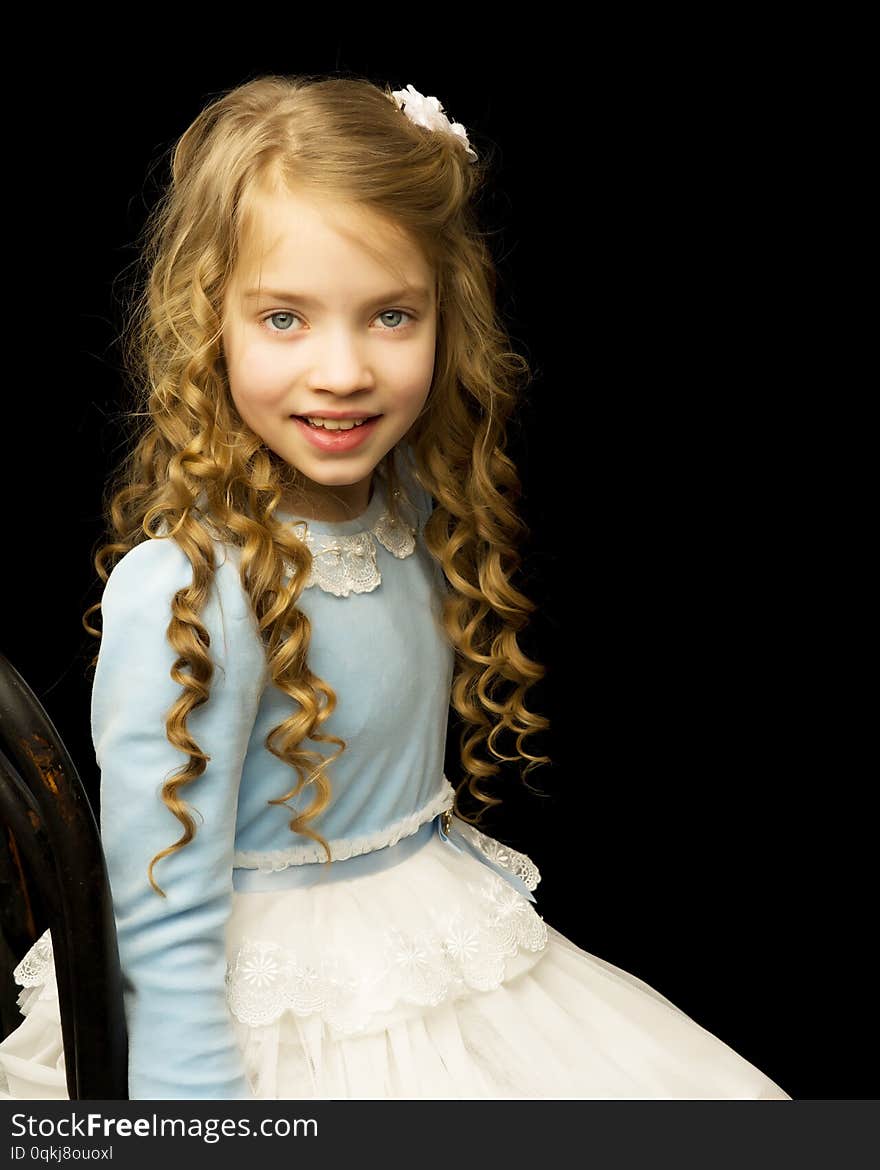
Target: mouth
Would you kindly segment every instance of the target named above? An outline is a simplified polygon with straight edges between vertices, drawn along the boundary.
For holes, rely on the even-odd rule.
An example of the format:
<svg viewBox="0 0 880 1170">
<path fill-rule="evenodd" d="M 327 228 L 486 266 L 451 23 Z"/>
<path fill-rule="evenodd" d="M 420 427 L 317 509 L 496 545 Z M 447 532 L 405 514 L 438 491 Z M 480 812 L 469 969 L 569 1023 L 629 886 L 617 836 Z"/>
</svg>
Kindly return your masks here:
<svg viewBox="0 0 880 1170">
<path fill-rule="evenodd" d="M 373 421 L 378 418 L 383 417 L 379 414 L 374 415 L 360 415 L 347 417 L 331 418 L 328 420 L 336 423 L 349 422 L 362 425 Z M 312 423 L 309 420 L 309 416 L 299 415 L 292 415 L 290 417 L 298 420 L 315 429 L 328 429 Z M 323 417 L 321 416 L 311 416 L 312 417 Z"/>
<path fill-rule="evenodd" d="M 362 421 L 344 429 L 340 428 L 328 429 L 322 426 L 311 424 L 306 416 L 291 415 L 291 420 L 297 424 L 303 436 L 315 447 L 326 452 L 343 452 L 356 447 L 367 440 L 375 430 L 381 415 L 370 416 Z"/>
</svg>

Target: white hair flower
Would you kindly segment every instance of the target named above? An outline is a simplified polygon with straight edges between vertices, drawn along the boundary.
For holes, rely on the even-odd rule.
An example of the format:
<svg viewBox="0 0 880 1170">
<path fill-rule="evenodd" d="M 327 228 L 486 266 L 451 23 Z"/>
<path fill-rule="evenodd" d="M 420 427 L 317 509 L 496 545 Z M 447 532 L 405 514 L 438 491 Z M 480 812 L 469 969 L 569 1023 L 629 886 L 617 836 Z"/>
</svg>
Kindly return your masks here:
<svg viewBox="0 0 880 1170">
<path fill-rule="evenodd" d="M 392 96 L 396 104 L 412 122 L 429 130 L 452 134 L 461 140 L 472 160 L 476 161 L 478 155 L 470 146 L 465 127 L 460 123 L 450 123 L 439 100 L 435 96 L 425 97 L 410 83 L 405 90 L 393 91 Z"/>
</svg>

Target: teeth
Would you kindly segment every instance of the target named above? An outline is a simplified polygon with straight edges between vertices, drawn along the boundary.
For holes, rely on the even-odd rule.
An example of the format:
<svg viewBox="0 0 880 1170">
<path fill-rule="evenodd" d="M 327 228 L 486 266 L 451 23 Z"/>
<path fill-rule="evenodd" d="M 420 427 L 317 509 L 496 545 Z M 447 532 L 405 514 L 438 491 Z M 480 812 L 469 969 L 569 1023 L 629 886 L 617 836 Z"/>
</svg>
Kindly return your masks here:
<svg viewBox="0 0 880 1170">
<path fill-rule="evenodd" d="M 369 420 L 333 420 L 316 417 L 308 417 L 308 422 L 315 426 L 322 426 L 326 429 L 331 430 L 347 430 L 360 425 Z"/>
</svg>

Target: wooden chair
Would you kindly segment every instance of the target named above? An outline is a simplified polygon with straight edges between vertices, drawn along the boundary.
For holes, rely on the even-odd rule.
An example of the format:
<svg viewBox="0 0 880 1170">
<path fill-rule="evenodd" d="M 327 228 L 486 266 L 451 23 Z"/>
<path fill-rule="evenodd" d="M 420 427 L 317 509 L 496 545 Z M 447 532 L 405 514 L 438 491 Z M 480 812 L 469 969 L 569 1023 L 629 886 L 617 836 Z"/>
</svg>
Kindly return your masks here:
<svg viewBox="0 0 880 1170">
<path fill-rule="evenodd" d="M 68 1090 L 70 1100 L 128 1100 L 127 1076 L 128 1042 L 112 899 L 98 825 L 79 775 L 58 733 L 33 691 L 10 662 L 0 653 L 0 817 L 4 821 L 2 872 L 13 885 L 12 896 L 4 896 L 0 914 L 5 951 L 19 959 L 48 926 L 51 932 Z M 12 981 L 12 969 L 2 970 L 7 987 Z"/>
</svg>

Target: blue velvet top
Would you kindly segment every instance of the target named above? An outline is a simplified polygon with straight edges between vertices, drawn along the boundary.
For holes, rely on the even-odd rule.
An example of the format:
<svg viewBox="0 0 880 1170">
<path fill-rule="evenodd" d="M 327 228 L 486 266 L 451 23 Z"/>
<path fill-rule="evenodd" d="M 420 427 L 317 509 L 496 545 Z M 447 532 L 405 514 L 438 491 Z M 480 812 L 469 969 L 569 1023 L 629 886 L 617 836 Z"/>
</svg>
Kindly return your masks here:
<svg viewBox="0 0 880 1170">
<path fill-rule="evenodd" d="M 180 838 L 184 828 L 160 799 L 161 784 L 187 762 L 166 738 L 166 715 L 183 690 L 170 676 L 176 656 L 167 638 L 172 595 L 192 581 L 191 563 L 173 539 L 154 539 L 135 546 L 112 569 L 102 598 L 103 630 L 92 693 L 92 734 L 101 777 L 101 831 L 112 891 L 129 1033 L 129 1096 L 136 1099 L 252 1099 L 225 996 L 225 928 L 231 910 L 235 873 L 259 877 L 265 890 L 290 867 L 325 857 L 320 845 L 289 830 L 290 809 L 266 803 L 292 790 L 298 775 L 263 746 L 269 731 L 294 711 L 294 701 L 269 682 L 265 655 L 249 600 L 240 583 L 238 549 L 215 542 L 217 569 L 201 619 L 209 633 L 214 672 L 209 701 L 189 714 L 188 731 L 209 760 L 204 774 L 179 791 L 197 821 L 193 841 L 156 864 L 152 876 L 168 897 L 155 893 L 146 877 L 150 859 Z M 310 823 L 344 858 L 345 842 L 428 821 L 450 788 L 443 771 L 454 652 L 438 620 L 444 578 L 421 541 L 432 499 L 399 462 L 416 546 L 410 555 L 393 554 L 380 540 L 373 541 L 381 583 L 367 591 L 338 596 L 315 583 L 303 590 L 298 605 L 312 621 L 308 665 L 337 692 L 338 706 L 320 730 L 344 738 L 348 747 L 330 768 L 331 806 Z M 388 488 L 377 472 L 369 508 L 360 518 L 343 523 L 307 522 L 317 540 L 381 530 Z M 301 746 L 331 755 L 337 745 L 308 741 Z M 289 804 L 304 809 L 313 799 L 309 788 Z"/>
</svg>

